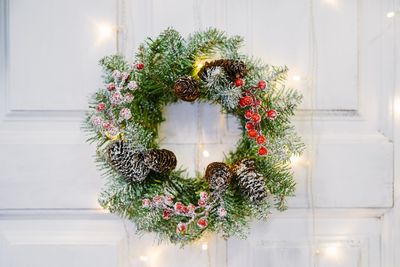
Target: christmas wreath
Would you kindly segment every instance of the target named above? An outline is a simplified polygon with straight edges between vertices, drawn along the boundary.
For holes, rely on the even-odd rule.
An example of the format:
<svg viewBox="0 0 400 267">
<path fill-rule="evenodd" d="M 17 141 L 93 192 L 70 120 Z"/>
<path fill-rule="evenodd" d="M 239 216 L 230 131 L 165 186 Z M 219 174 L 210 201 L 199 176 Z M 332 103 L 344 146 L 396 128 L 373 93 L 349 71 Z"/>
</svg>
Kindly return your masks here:
<svg viewBox="0 0 400 267">
<path fill-rule="evenodd" d="M 133 62 L 129 62 L 120 55 L 107 56 L 99 61 L 104 70 L 105 86 L 97 91 L 92 98 L 83 128 L 89 133 L 89 141 L 96 143 L 97 152 L 96 159 L 108 182 L 99 199 L 100 204 L 106 209 L 134 222 L 139 232 L 155 232 L 161 240 L 166 240 L 183 245 L 198 239 L 207 231 L 220 233 L 223 237 L 235 236 L 246 237 L 251 218 L 266 219 L 273 207 L 282 210 L 286 209 L 286 197 L 294 194 L 295 184 L 290 166 L 290 156 L 301 153 L 303 145 L 290 121 L 296 107 L 301 102 L 301 96 L 295 91 L 284 86 L 288 68 L 268 66 L 239 52 L 244 40 L 237 36 L 229 37 L 223 32 L 213 29 L 194 33 L 185 39 L 174 29 L 169 28 L 154 39 L 148 38 L 140 47 Z M 179 101 L 201 101 L 220 104 L 222 112 L 237 116 L 243 133 L 236 148 L 228 154 L 223 162 L 213 162 L 208 165 L 204 175 L 199 174 L 197 178 L 189 178 L 183 169 L 176 169 L 177 161 L 173 152 L 159 147 L 158 138 L 159 124 L 164 121 L 163 110 L 166 105 Z"/>
</svg>

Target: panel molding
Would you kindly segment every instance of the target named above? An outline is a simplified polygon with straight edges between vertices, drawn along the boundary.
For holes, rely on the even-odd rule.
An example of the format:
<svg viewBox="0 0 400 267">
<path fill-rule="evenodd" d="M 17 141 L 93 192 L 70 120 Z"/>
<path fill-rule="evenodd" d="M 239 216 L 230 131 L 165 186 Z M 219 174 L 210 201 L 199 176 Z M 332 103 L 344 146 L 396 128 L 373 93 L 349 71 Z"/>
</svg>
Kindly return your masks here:
<svg viewBox="0 0 400 267">
<path fill-rule="evenodd" d="M 2 97 L 2 103 L 0 103 L 2 107 L 1 113 L 2 121 L 6 122 L 23 121 L 47 121 L 51 122 L 55 120 L 60 121 L 66 120 L 81 121 L 86 111 L 81 109 L 16 109 L 11 107 L 11 96 L 9 82 L 10 78 L 9 68 L 10 70 L 9 43 L 9 36 L 10 30 L 9 26 L 10 16 L 10 0 L 0 0 L 0 4 L 2 15 L 0 19 L 1 22 L 0 27 L 0 55 L 3 55 L 0 59 L 0 76 L 4 84 L 0 84 L 0 94 Z M 123 12 L 124 4 L 125 0 L 114 0 L 117 7 L 117 12 L 115 21 L 116 25 L 120 25 L 120 23 L 125 16 Z M 121 41 L 124 35 L 120 33 L 121 29 L 117 26 L 117 33 L 115 38 L 115 42 L 117 45 L 117 51 L 119 51 Z"/>
</svg>

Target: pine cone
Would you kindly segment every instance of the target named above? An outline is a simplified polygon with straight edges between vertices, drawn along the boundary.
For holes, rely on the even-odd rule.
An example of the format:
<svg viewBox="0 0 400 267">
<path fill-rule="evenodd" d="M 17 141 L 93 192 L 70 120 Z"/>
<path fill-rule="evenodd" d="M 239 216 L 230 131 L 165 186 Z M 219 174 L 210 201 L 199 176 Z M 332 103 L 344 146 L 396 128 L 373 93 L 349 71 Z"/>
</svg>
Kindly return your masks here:
<svg viewBox="0 0 400 267">
<path fill-rule="evenodd" d="M 174 85 L 174 91 L 177 97 L 185 101 L 192 102 L 196 100 L 200 95 L 198 84 L 194 78 L 190 76 L 184 76 L 177 79 Z"/>
<path fill-rule="evenodd" d="M 226 190 L 231 180 L 232 176 L 232 174 L 229 168 L 225 163 L 219 162 L 213 162 L 208 165 L 206 169 L 205 176 L 205 177 L 209 184 L 211 189 L 216 191 L 223 192 Z"/>
<path fill-rule="evenodd" d="M 176 168 L 177 162 L 175 154 L 171 151 L 164 149 L 151 149 L 144 157 L 144 162 L 148 168 L 149 168 L 157 172 L 162 173 L 170 171 Z"/>
<path fill-rule="evenodd" d="M 209 62 L 206 62 L 204 66 L 202 67 L 198 73 L 198 75 L 201 79 L 205 81 L 206 79 L 207 74 L 207 70 L 212 69 L 218 67 L 222 67 L 224 70 L 229 80 L 233 82 L 237 80 L 239 78 L 243 78 L 245 77 L 247 73 L 247 69 L 243 61 L 234 60 L 226 59 L 221 59 L 213 61 Z"/>
<path fill-rule="evenodd" d="M 255 160 L 246 158 L 240 161 L 233 166 L 232 171 L 238 184 L 242 194 L 249 198 L 251 202 L 256 202 L 261 201 L 267 197 L 267 192 L 264 177 L 259 173 L 255 169 Z"/>
<path fill-rule="evenodd" d="M 146 177 L 150 171 L 145 165 L 143 159 L 143 154 L 138 150 L 131 148 L 128 143 L 118 140 L 113 142 L 109 145 L 107 149 L 108 155 L 108 159 L 115 170 L 129 181 L 138 182 L 143 181 Z"/>
</svg>

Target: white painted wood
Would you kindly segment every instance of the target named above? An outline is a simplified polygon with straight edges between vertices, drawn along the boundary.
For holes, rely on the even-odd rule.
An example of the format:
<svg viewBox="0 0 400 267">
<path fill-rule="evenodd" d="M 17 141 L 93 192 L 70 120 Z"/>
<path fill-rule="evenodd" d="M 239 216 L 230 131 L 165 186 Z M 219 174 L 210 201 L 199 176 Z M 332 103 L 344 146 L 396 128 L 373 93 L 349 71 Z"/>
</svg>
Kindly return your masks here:
<svg viewBox="0 0 400 267">
<path fill-rule="evenodd" d="M 392 185 L 398 182 L 398 155 L 397 132 L 399 116 L 393 117 L 393 101 L 398 98 L 398 40 L 399 19 L 388 20 L 385 13 L 395 8 L 392 1 L 357 0 L 269 1 L 222 0 L 218 1 L 204 0 L 178 1 L 174 0 L 52 1 L 0 0 L 0 266 L 175 266 L 305 266 L 369 266 L 392 267 L 399 265 L 398 201 L 393 204 L 393 198 L 398 199 L 398 189 Z M 186 35 L 194 30 L 215 26 L 246 38 L 246 46 L 242 49 L 273 64 L 287 64 L 291 70 L 288 84 L 304 93 L 304 102 L 295 119 L 296 126 L 306 142 L 307 152 L 293 168 L 298 185 L 296 195 L 289 202 L 289 211 L 285 213 L 273 212 L 271 223 L 254 223 L 249 239 L 245 241 L 232 240 L 227 242 L 211 237 L 207 252 L 200 249 L 205 240 L 184 250 L 169 246 L 153 244 L 153 235 L 147 235 L 140 239 L 134 235 L 133 226 L 99 210 L 96 199 L 103 183 L 92 159 L 93 147 L 84 143 L 85 136 L 79 130 L 88 95 L 102 85 L 97 60 L 104 55 L 114 53 L 118 45 L 121 52 L 130 57 L 143 39 L 157 34 L 169 25 Z M 177 104 L 166 108 L 167 121 L 161 125 L 161 139 L 163 146 L 174 151 L 180 164 L 193 176 L 196 170 L 203 171 L 209 162 L 220 160 L 234 146 L 239 134 L 235 120 L 219 114 L 218 107 L 201 104 Z M 102 42 L 97 42 L 96 22 L 119 26 L 119 35 L 113 34 Z M 340 257 L 331 259 L 323 250 L 337 244 Z M 293 75 L 301 75 L 300 81 L 293 81 Z M 203 150 L 209 151 L 209 157 L 203 157 Z M 313 220 L 312 205 L 315 209 Z"/>
</svg>

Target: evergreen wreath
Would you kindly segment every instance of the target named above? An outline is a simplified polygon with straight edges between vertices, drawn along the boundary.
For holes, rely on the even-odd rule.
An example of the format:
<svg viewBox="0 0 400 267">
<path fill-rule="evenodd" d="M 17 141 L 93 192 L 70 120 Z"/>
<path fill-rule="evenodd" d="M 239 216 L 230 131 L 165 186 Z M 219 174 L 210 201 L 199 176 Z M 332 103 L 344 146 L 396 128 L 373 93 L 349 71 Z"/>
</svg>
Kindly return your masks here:
<svg viewBox="0 0 400 267">
<path fill-rule="evenodd" d="M 229 37 L 222 31 L 211 29 L 194 33 L 185 40 L 171 27 L 154 39 L 149 38 L 139 47 L 134 63 L 129 63 L 120 55 L 107 56 L 100 60 L 104 73 L 105 86 L 93 95 L 83 128 L 90 134 L 89 141 L 97 144 L 97 162 L 108 182 L 99 199 L 100 204 L 106 209 L 134 222 L 139 232 L 156 232 L 160 239 L 183 245 L 198 239 L 207 231 L 220 233 L 225 238 L 234 235 L 245 238 L 248 233 L 251 219 L 267 219 L 273 206 L 281 211 L 286 209 L 286 197 L 294 194 L 295 184 L 290 166 L 290 157 L 302 153 L 303 144 L 289 121 L 301 99 L 301 95 L 284 85 L 288 69 L 284 67 L 273 67 L 240 53 L 239 49 L 243 44 L 243 39 L 237 36 Z M 176 169 L 177 161 L 173 152 L 159 147 L 158 138 L 159 124 L 164 121 L 163 109 L 167 105 L 181 100 L 192 102 L 196 100 L 219 104 L 224 112 L 236 116 L 240 122 L 242 134 L 235 150 L 226 155 L 225 162 L 213 162 L 208 165 L 204 176 L 200 174 L 195 178 L 189 178 L 182 169 Z"/>
</svg>

